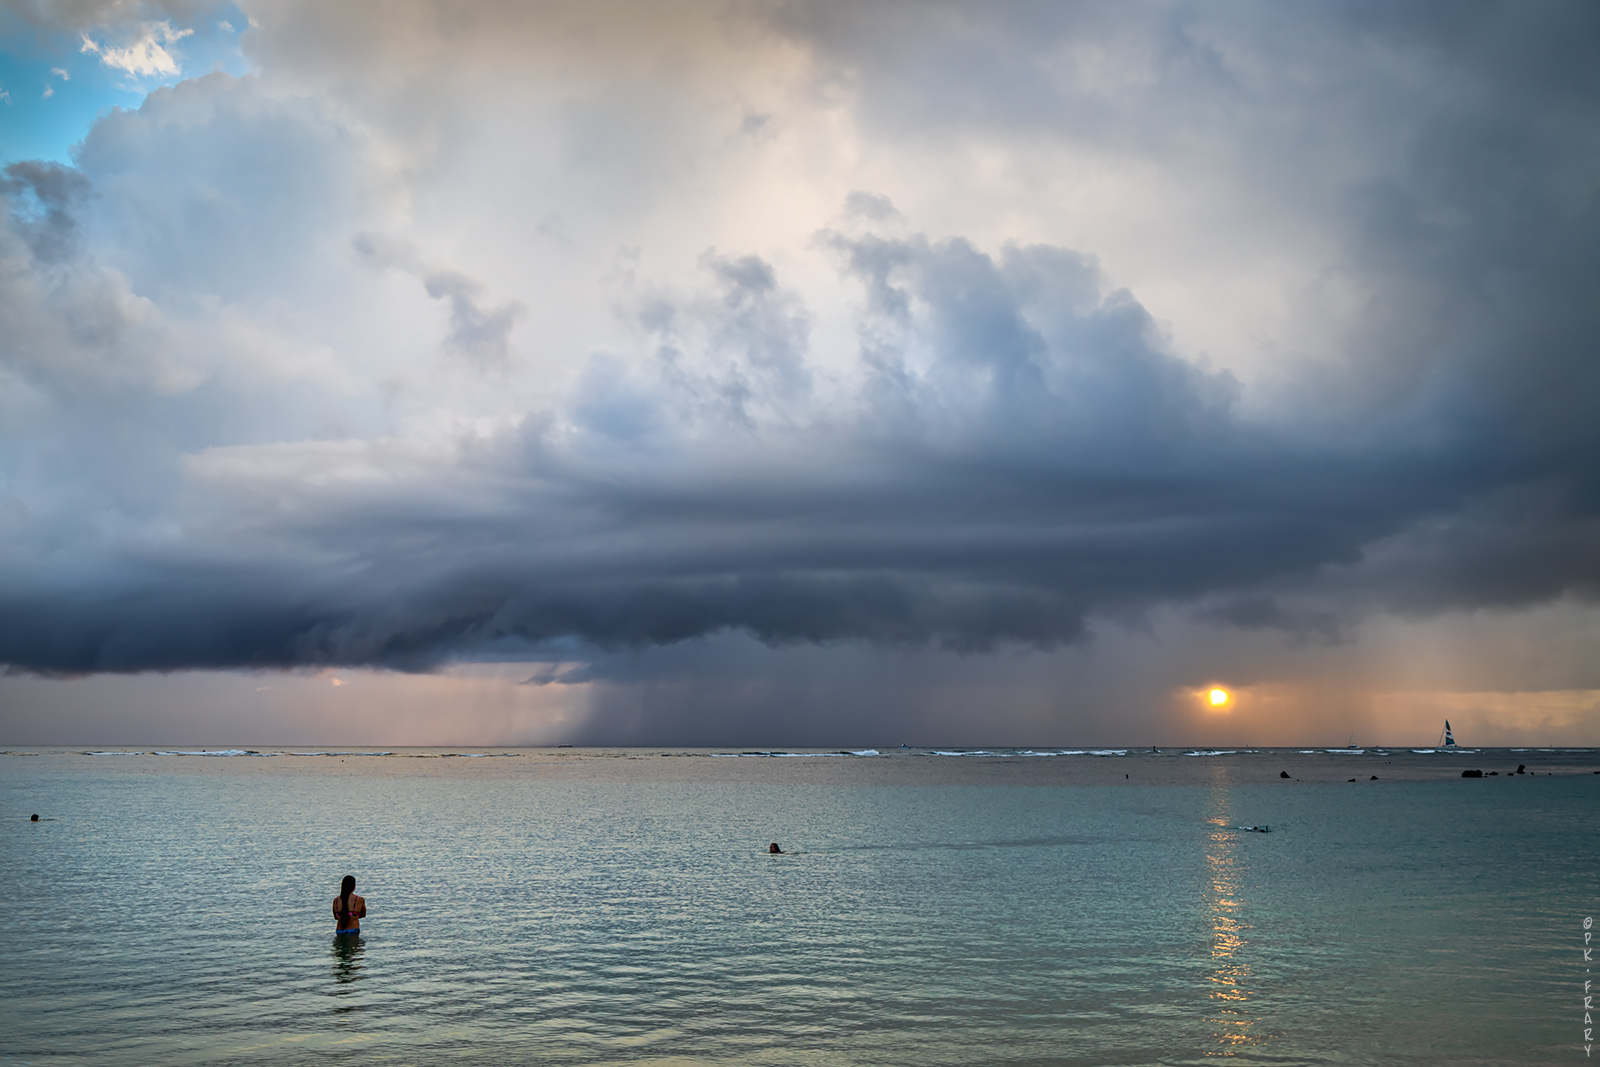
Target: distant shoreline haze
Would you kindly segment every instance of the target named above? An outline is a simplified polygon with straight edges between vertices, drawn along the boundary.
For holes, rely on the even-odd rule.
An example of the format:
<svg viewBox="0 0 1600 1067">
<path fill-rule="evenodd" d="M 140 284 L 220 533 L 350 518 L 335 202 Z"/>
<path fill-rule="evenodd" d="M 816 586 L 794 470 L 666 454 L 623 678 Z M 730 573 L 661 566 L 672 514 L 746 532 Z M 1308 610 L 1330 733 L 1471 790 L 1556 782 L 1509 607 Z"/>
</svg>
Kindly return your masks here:
<svg viewBox="0 0 1600 1067">
<path fill-rule="evenodd" d="M 1491 777 L 1600 776 L 1600 748 L 1557 747 L 1459 748 L 1306 747 L 1249 749 L 1163 748 L 965 747 L 832 749 L 652 746 L 639 747 L 509 746 L 348 747 L 276 746 L 225 748 L 110 747 L 33 747 L 0 749 L 0 757 L 65 764 L 81 770 L 94 765 L 114 774 L 136 769 L 160 771 L 185 767 L 207 773 L 339 773 L 338 766 L 364 765 L 376 773 L 437 775 L 493 773 L 492 765 L 518 766 L 526 773 L 583 777 L 612 764 L 640 765 L 630 773 L 671 780 L 744 780 L 751 762 L 771 766 L 763 773 L 781 781 L 859 780 L 902 785 L 934 772 L 949 781 L 997 784 L 1009 780 L 1011 765 L 1029 764 L 1029 780 L 1042 785 L 1205 785 L 1222 773 L 1231 784 L 1392 784 L 1457 779 L 1470 769 Z"/>
</svg>

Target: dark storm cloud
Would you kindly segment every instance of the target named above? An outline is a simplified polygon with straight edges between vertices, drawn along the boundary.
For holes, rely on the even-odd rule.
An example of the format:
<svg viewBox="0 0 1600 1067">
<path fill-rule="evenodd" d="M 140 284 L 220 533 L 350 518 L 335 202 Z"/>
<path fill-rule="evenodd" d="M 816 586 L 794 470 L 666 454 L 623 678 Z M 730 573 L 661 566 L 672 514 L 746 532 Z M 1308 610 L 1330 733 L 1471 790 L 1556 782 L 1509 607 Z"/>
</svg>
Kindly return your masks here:
<svg viewBox="0 0 1600 1067">
<path fill-rule="evenodd" d="M 1269 410 L 1250 410 L 1236 377 L 1180 358 L 1138 296 L 1111 283 L 1090 250 L 917 234 L 881 193 L 851 192 L 844 211 L 857 229 L 815 235 L 857 293 L 855 377 L 817 358 L 815 316 L 772 259 L 728 248 L 704 253 L 697 276 L 625 307 L 640 347 L 595 351 L 569 393 L 434 455 L 376 433 L 361 441 L 288 434 L 241 443 L 225 431 L 165 462 L 183 472 L 120 509 L 69 508 L 91 527 L 64 553 L 21 511 L 0 516 L 15 551 L 0 566 L 0 663 L 44 673 L 365 664 L 425 670 L 456 656 L 571 657 L 572 645 L 616 651 L 741 632 L 771 646 L 856 641 L 968 651 L 1085 643 L 1096 621 L 1180 604 L 1224 625 L 1337 641 L 1360 613 L 1514 607 L 1600 592 L 1600 372 L 1593 293 L 1600 292 L 1600 134 L 1596 134 L 1595 18 L 1582 7 L 1423 9 L 1407 17 L 1364 8 L 1313 8 L 1304 26 L 1268 9 L 1141 8 L 953 7 L 943 19 L 889 6 L 794 8 L 783 25 L 861 90 L 860 114 L 887 139 L 1004 125 L 1169 148 L 1178 163 L 1199 150 L 1184 129 L 1225 134 L 1224 152 L 1263 154 L 1238 180 L 1262 183 L 1264 213 L 1299 198 L 1335 249 L 1327 274 L 1359 282 L 1360 304 L 1333 340 L 1343 359 L 1276 381 Z M 84 177 L 31 171 L 7 178 L 6 315 L 45 337 L 66 258 L 79 278 L 108 278 L 67 238 Z M 368 260 L 412 273 L 451 313 L 448 342 L 484 363 L 503 361 L 521 303 L 485 303 L 484 284 L 368 238 L 354 246 Z M 1086 34 L 1136 38 L 1151 72 L 1111 86 L 1075 81 L 1046 58 Z M 1406 62 L 1422 87 L 1332 73 L 1369 47 Z M 86 413 L 59 376 L 25 367 L 20 341 L 0 340 L 0 356 L 77 419 Z M 104 339 L 67 331 L 88 355 L 114 362 L 144 305 L 123 302 Z M 1303 86 L 1251 64 L 1277 47 L 1307 58 Z M 333 142 L 295 127 L 284 138 L 325 160 Z M 131 421 L 156 423 L 183 400 L 145 406 Z M 1359 158 L 1337 179 L 1317 172 L 1341 152 Z M 1318 119 L 1330 142 L 1297 151 Z M 7 493 L 27 473 L 14 458 Z M 179 132 L 197 146 L 204 122 Z M 530 314 L 558 313 L 530 296 Z"/>
<path fill-rule="evenodd" d="M 1600 15 L 1584 4 L 1321 6 L 1293 11 L 1166 5 L 1123 17 L 1108 7 L 952 6 L 947 17 L 902 21 L 879 8 L 789 8 L 795 31 L 823 40 L 847 77 L 875 86 L 866 109 L 887 129 L 948 126 L 954 119 L 1156 143 L 1179 165 L 1190 153 L 1183 133 L 1267 148 L 1251 159 L 1272 181 L 1246 173 L 1268 202 L 1289 188 L 1339 242 L 1341 258 L 1329 272 L 1358 279 L 1369 295 L 1341 338 L 1343 373 L 1305 375 L 1289 412 L 1303 423 L 1289 438 L 1327 451 L 1305 474 L 1331 484 L 1350 476 L 1348 506 L 1393 531 L 1381 545 L 1355 538 L 1373 566 L 1341 570 L 1341 578 L 1390 606 L 1418 612 L 1525 605 L 1573 592 L 1592 599 L 1600 560 L 1593 522 L 1600 499 L 1600 374 L 1592 293 L 1600 291 L 1600 205 L 1591 176 L 1600 171 L 1600 128 L 1587 118 L 1600 98 L 1600 68 L 1582 58 L 1600 45 Z M 1088 26 L 1095 41 L 1137 38 L 1143 60 L 1105 92 L 1074 77 L 1074 64 L 1051 61 Z M 1295 78 L 1274 80 L 1273 49 L 1293 58 Z M 1397 66 L 1381 77 L 1355 77 L 1377 54 Z M 1339 172 L 1335 153 L 1349 160 L 1346 180 L 1331 185 L 1316 172 Z M 1155 111 L 1177 108 L 1179 122 L 1161 122 Z"/>
<path fill-rule="evenodd" d="M 4 167 L 4 179 L 0 179 L 0 191 L 9 197 L 12 207 L 12 224 L 15 232 L 24 240 L 35 259 L 46 264 L 62 261 L 72 254 L 77 226 L 71 212 L 72 203 L 87 193 L 90 183 L 75 169 L 48 162 L 24 161 Z"/>
<path fill-rule="evenodd" d="M 738 629 L 771 644 L 852 639 L 977 650 L 1012 641 L 1046 647 L 1083 640 L 1090 615 L 1312 579 L 1320 566 L 1357 563 L 1365 546 L 1426 521 L 1470 521 L 1499 548 L 1497 599 L 1543 598 L 1593 579 L 1594 560 L 1570 553 L 1553 567 L 1547 545 L 1564 537 L 1556 514 L 1521 534 L 1465 512 L 1508 477 L 1465 467 L 1476 441 L 1442 449 L 1406 438 L 1462 432 L 1405 422 L 1396 437 L 1320 449 L 1241 421 L 1232 413 L 1233 383 L 1166 354 L 1145 311 L 1125 292 L 1100 293 L 1092 264 L 1065 249 L 1017 246 L 991 257 L 966 242 L 833 238 L 850 270 L 867 281 L 876 384 L 862 410 L 831 425 L 753 432 L 744 414 L 704 409 L 669 373 L 640 386 L 678 427 L 673 446 L 614 452 L 616 433 L 564 443 L 533 425 L 444 471 L 415 470 L 360 503 L 263 479 L 261 500 L 234 504 L 233 520 L 270 544 L 271 553 L 122 557 L 111 575 L 67 584 L 15 574 L 7 584 L 0 647 L 7 662 L 33 670 L 68 671 L 367 663 L 418 669 L 508 638 L 534 645 L 570 636 L 608 649 L 673 642 Z M 762 366 L 794 345 L 793 322 L 751 311 L 777 289 L 771 268 L 757 261 L 709 259 L 720 320 L 711 327 Z M 1479 599 L 1450 553 L 1434 545 L 1421 569 L 1449 579 L 1456 603 Z M 1223 617 L 1242 625 L 1284 625 L 1259 599 L 1224 608 Z M 251 491 L 247 463 L 215 472 L 217 493 Z M 436 479 L 451 478 L 464 500 L 443 492 Z M 711 438 L 715 454 L 700 452 L 692 438 Z"/>
</svg>

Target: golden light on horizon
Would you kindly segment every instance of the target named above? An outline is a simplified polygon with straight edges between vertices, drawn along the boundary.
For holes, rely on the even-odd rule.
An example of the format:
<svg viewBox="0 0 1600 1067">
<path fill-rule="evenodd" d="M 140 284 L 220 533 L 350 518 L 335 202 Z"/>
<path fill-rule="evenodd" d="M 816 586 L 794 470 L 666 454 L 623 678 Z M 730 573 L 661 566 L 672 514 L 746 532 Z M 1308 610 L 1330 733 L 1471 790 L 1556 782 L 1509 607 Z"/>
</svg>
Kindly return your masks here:
<svg viewBox="0 0 1600 1067">
<path fill-rule="evenodd" d="M 1213 688 L 1209 690 L 1208 697 L 1210 705 L 1214 708 L 1220 708 L 1225 706 L 1230 702 L 1231 697 L 1227 690 L 1220 688 Z"/>
</svg>

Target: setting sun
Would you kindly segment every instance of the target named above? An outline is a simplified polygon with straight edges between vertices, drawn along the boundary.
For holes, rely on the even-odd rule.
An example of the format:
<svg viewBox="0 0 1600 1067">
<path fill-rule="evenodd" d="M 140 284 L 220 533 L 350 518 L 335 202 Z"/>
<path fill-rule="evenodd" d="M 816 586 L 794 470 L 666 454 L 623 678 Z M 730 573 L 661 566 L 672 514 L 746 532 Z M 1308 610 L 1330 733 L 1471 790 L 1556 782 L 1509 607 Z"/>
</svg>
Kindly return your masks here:
<svg viewBox="0 0 1600 1067">
<path fill-rule="evenodd" d="M 1230 699 L 1230 695 L 1226 690 L 1219 688 L 1214 688 L 1209 691 L 1209 703 L 1214 707 L 1220 707 L 1226 705 Z"/>
</svg>

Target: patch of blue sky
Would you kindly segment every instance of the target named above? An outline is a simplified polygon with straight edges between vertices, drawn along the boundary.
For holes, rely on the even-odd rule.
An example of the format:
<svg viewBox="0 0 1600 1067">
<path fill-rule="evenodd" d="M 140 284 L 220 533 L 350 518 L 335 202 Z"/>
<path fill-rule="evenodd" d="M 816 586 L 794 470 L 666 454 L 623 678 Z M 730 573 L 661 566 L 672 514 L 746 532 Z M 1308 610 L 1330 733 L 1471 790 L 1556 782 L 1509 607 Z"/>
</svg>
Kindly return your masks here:
<svg viewBox="0 0 1600 1067">
<path fill-rule="evenodd" d="M 129 29 L 91 29 L 87 31 L 41 30 L 12 16 L 0 15 L 0 166 L 23 160 L 45 160 L 71 165 L 75 147 L 81 143 L 95 121 L 115 108 L 136 109 L 151 91 L 220 69 L 237 78 L 250 68 L 240 43 L 249 20 L 234 4 L 226 2 L 187 22 L 171 20 L 155 32 L 154 43 L 171 63 L 150 52 L 134 53 L 146 62 L 134 62 L 127 50 L 155 23 Z"/>
</svg>

